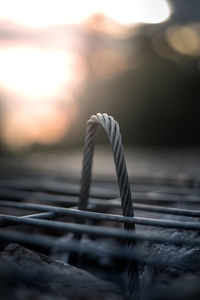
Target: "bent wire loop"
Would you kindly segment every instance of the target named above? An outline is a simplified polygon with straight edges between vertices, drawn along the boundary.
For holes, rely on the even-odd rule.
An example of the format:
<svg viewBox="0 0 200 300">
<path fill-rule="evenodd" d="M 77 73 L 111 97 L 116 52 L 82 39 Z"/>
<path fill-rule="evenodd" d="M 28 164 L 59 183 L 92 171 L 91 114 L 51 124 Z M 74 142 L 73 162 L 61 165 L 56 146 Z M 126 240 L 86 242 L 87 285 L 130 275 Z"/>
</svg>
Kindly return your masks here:
<svg viewBox="0 0 200 300">
<path fill-rule="evenodd" d="M 81 184 L 80 197 L 78 206 L 80 210 L 87 210 L 88 200 L 90 191 L 91 181 L 91 174 L 93 159 L 95 142 L 95 138 L 99 125 L 102 125 L 106 132 L 111 145 L 113 154 L 114 160 L 117 176 L 120 192 L 121 202 L 122 211 L 124 216 L 132 217 L 134 216 L 132 200 L 131 195 L 130 184 L 128 176 L 122 143 L 120 131 L 118 123 L 110 116 L 104 113 L 97 113 L 96 115 L 92 115 L 88 121 L 86 130 L 85 143 L 83 157 L 83 164 L 82 171 Z M 136 262 L 129 258 L 129 253 L 131 252 L 131 248 L 135 246 L 135 242 L 127 241 L 127 270 L 128 276 L 127 289 L 129 296 L 133 295 L 137 300 L 139 297 L 139 287 L 138 270 L 138 266 Z M 68 261 L 72 264 L 76 264 L 78 259 L 77 255 L 71 254 Z M 135 224 L 130 224 L 124 223 L 125 230 L 135 230 Z M 81 239 L 81 234 L 77 235 L 73 235 L 75 239 Z M 85 221 L 79 220 L 81 224 Z"/>
</svg>

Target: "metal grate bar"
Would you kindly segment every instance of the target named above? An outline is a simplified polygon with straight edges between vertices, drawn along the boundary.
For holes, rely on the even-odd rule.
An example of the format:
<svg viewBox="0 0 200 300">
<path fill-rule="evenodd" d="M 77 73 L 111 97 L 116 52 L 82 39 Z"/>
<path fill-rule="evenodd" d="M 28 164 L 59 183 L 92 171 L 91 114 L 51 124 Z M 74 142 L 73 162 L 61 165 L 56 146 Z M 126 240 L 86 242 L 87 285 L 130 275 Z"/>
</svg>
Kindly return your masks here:
<svg viewBox="0 0 200 300">
<path fill-rule="evenodd" d="M 0 182 L 0 188 L 7 188 L 27 190 L 42 190 L 56 192 L 62 192 L 67 193 L 71 192 L 75 193 L 79 193 L 80 188 L 79 183 L 79 179 L 72 179 L 67 177 L 53 176 L 49 173 L 44 174 L 46 175 L 40 175 L 41 171 L 37 171 L 37 174 L 32 178 L 28 175 L 19 178 L 19 176 L 14 176 L 6 178 L 5 172 Z M 130 185 L 131 189 L 138 193 L 151 192 L 155 191 L 162 194 L 185 195 L 189 196 L 192 194 L 196 195 L 200 195 L 200 181 L 198 186 L 195 182 L 194 178 L 190 186 L 183 182 L 177 180 L 177 184 L 173 184 L 173 179 L 168 179 L 171 181 L 171 185 L 167 185 L 166 179 L 162 184 L 159 184 L 158 178 L 154 179 L 155 183 L 147 183 L 153 179 L 151 178 L 140 178 L 134 177 Z M 101 191 L 103 185 L 103 190 L 108 193 L 116 193 L 116 185 L 108 177 L 107 181 L 103 180 L 94 181 L 92 191 L 97 192 Z"/>
<path fill-rule="evenodd" d="M 22 218 L 26 218 L 41 219 L 52 219 L 57 217 L 58 215 L 57 213 L 53 212 L 43 212 L 45 213 L 41 213 L 33 214 L 20 217 Z"/>
<path fill-rule="evenodd" d="M 77 206 L 78 202 L 78 198 L 70 196 L 68 197 L 57 195 L 59 196 L 48 194 L 42 193 L 38 193 L 31 196 L 25 197 L 19 197 L 13 193 L 12 192 L 10 196 L 10 193 L 9 196 L 4 198 L 15 200 L 24 200 L 28 201 L 51 202 L 69 206 Z M 139 210 L 152 212 L 156 213 L 160 213 L 176 215 L 192 217 L 200 217 L 200 210 L 183 209 L 179 208 L 169 207 L 158 206 L 143 204 L 138 204 L 134 202 L 134 210 Z M 108 200 L 93 199 L 89 198 L 89 202 L 88 209 L 104 208 L 108 208 L 112 209 L 117 208 L 121 208 L 120 202 L 120 198 Z M 3 203 L 3 198 L 0 202 L 1 203 Z M 16 197 L 13 196 L 15 195 Z"/>
<path fill-rule="evenodd" d="M 148 226 L 155 226 L 167 228 L 173 228 L 189 230 L 200 230 L 200 222 L 193 222 L 183 221 L 185 222 L 177 221 L 165 220 L 149 218 L 133 217 L 127 217 L 118 215 L 101 213 L 71 209 L 46 205 L 42 205 L 30 203 L 19 203 L 15 202 L 1 201 L 0 204 L 1 207 L 9 207 L 13 208 L 33 210 L 46 212 L 47 213 L 27 216 L 22 217 L 25 218 L 36 218 L 40 219 L 42 218 L 55 217 L 60 215 L 64 215 L 73 217 L 78 218 L 90 219 L 98 221 L 104 221 L 119 222 L 129 224 L 136 224 Z"/>
<path fill-rule="evenodd" d="M 193 191 L 200 191 L 200 181 L 198 177 L 190 175 L 186 173 L 180 176 L 178 175 L 167 177 L 169 176 L 164 175 L 160 176 L 154 174 L 142 176 L 134 175 L 134 178 L 130 178 L 132 183 L 134 181 L 134 189 L 151 190 L 151 188 L 157 188 L 166 190 L 170 190 L 174 193 L 184 191 L 189 194 Z M 1 167 L 2 172 L 0 174 L 1 182 L 5 182 L 9 178 L 8 184 L 13 179 L 27 179 L 27 177 L 34 182 L 38 182 L 45 179 L 46 183 L 49 180 L 57 181 L 57 180 L 66 182 L 75 183 L 79 182 L 79 177 L 72 178 L 64 172 L 55 170 L 47 171 L 43 169 L 34 169 L 27 166 L 26 167 L 19 165 L 17 167 L 13 165 L 9 169 L 7 165 Z M 109 176 L 99 177 L 97 181 L 94 178 L 94 183 L 98 182 L 108 185 L 113 184 L 113 179 Z"/>
<path fill-rule="evenodd" d="M 28 225 L 33 226 L 37 226 L 41 228 L 46 228 L 60 231 L 87 234 L 95 237 L 112 238 L 122 240 L 138 241 L 156 243 L 161 243 L 178 245 L 185 246 L 200 246 L 200 238 L 169 238 L 161 236 L 157 234 L 143 234 L 132 232 L 125 230 L 118 229 L 102 226 L 101 227 L 82 224 L 78 224 L 63 222 L 43 220 L 38 219 L 15 217 L 17 216 L 4 215 L 0 215 L 0 221 L 7 221 L 13 224 Z"/>
<path fill-rule="evenodd" d="M 137 202 L 149 201 L 165 203 L 166 202 L 170 202 L 174 203 L 179 202 L 184 203 L 182 202 L 188 203 L 186 202 L 193 203 L 200 203 L 200 192 L 198 193 L 184 194 L 180 195 L 155 191 L 147 192 L 137 192 L 131 193 L 132 198 Z M 64 195 L 79 196 L 79 187 L 77 184 L 76 188 L 70 186 L 63 189 L 63 183 L 60 188 L 58 183 L 56 183 L 57 188 L 52 187 L 47 189 L 43 188 L 25 189 L 24 187 L 18 188 L 10 186 L 1 186 L 0 191 L 0 197 L 11 196 L 15 194 L 19 197 L 26 197 L 35 191 L 45 192 L 49 194 Z M 119 197 L 119 193 L 114 189 L 91 187 L 90 197 L 93 198 L 106 199 L 110 199 Z"/>
</svg>

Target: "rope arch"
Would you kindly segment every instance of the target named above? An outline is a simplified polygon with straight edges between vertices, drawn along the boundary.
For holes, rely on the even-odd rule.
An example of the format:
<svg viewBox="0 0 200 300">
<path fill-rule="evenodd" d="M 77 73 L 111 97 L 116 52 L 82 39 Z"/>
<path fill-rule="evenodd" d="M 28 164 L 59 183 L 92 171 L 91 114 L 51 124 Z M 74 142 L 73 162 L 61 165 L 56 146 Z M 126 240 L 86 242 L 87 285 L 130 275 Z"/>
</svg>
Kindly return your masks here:
<svg viewBox="0 0 200 300">
<path fill-rule="evenodd" d="M 83 161 L 81 182 L 81 186 L 79 202 L 78 207 L 81 210 L 87 210 L 87 207 L 90 190 L 93 158 L 94 154 L 95 140 L 96 135 L 99 125 L 102 125 L 106 132 L 111 145 L 112 149 L 117 177 L 120 191 L 122 212 L 124 216 L 132 217 L 134 216 L 132 200 L 131 195 L 130 185 L 122 143 L 119 125 L 114 119 L 113 117 L 106 114 L 97 113 L 96 115 L 92 115 L 87 122 L 84 151 L 83 154 Z M 127 288 L 129 292 L 129 297 L 133 296 L 138 299 L 139 286 L 138 273 L 138 267 L 137 263 L 132 260 L 128 258 L 130 252 L 135 243 L 127 241 L 127 267 L 128 277 Z M 124 224 L 124 228 L 127 230 L 135 230 L 135 224 Z M 78 259 L 73 256 L 71 259 L 70 263 L 74 263 Z M 81 239 L 81 235 L 74 237 L 77 239 Z M 79 221 L 83 224 L 83 219 Z"/>
<path fill-rule="evenodd" d="M 91 174 L 94 152 L 95 138 L 99 125 L 102 125 L 106 132 L 108 136 L 112 149 L 114 160 L 118 181 L 120 191 L 122 211 L 124 216 L 134 217 L 130 186 L 124 153 L 122 144 L 120 131 L 118 123 L 112 117 L 105 114 L 99 113 L 91 116 L 87 123 L 84 152 L 83 157 L 83 161 L 81 185 L 79 204 L 79 209 L 83 210 L 87 209 L 90 188 L 91 182 Z M 125 229 L 131 229 L 135 230 L 135 225 L 129 225 L 125 224 Z"/>
</svg>

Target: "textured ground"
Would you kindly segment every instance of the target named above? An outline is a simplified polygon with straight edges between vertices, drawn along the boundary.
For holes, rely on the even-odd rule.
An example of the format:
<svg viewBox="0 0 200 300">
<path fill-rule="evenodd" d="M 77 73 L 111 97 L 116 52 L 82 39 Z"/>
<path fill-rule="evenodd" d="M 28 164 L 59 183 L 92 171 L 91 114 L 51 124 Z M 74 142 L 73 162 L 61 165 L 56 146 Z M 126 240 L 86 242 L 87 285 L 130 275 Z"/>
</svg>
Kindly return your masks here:
<svg viewBox="0 0 200 300">
<path fill-rule="evenodd" d="M 87 300 L 118 300 L 122 299 L 119 288 L 113 284 L 104 281 L 99 279 L 80 269 L 71 266 L 65 263 L 53 260 L 48 257 L 27 249 L 17 244 L 11 244 L 2 252 L 0 252 L 0 270 L 1 284 L 0 289 L 1 295 L 1 299 L 9 300 L 46 299 L 50 300 L 55 298 L 60 300 L 69 299 L 74 300 L 78 299 Z"/>
</svg>

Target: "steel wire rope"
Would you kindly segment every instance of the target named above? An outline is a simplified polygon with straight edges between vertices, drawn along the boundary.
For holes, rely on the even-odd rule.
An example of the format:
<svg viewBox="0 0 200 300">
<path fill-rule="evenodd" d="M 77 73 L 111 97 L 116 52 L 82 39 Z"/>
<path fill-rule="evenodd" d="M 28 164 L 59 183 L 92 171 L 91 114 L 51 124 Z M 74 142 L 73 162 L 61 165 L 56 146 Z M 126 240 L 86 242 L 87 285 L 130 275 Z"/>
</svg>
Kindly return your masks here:
<svg viewBox="0 0 200 300">
<path fill-rule="evenodd" d="M 83 155 L 83 161 L 81 183 L 80 195 L 78 207 L 81 210 L 86 210 L 87 208 L 90 190 L 91 182 L 92 166 L 94 153 L 95 143 L 95 139 L 98 127 L 102 125 L 106 132 L 111 145 L 117 176 L 120 193 L 121 201 L 122 212 L 124 216 L 130 217 L 134 216 L 130 185 L 122 143 L 119 125 L 114 119 L 113 117 L 106 114 L 97 113 L 96 115 L 92 115 L 88 121 L 86 129 L 85 143 Z M 133 295 L 135 299 L 139 299 L 139 281 L 138 266 L 137 262 L 130 259 L 129 261 L 129 256 L 133 247 L 137 244 L 127 239 L 127 272 L 128 276 L 127 283 L 127 294 L 130 299 Z M 72 253 L 69 257 L 69 263 L 77 265 L 78 256 Z M 135 231 L 135 224 L 130 224 L 124 223 L 124 230 L 131 230 Z M 81 234 L 77 235 L 73 235 L 75 239 L 80 240 L 81 238 Z M 84 223 L 84 220 L 79 220 L 80 223 Z"/>
</svg>

